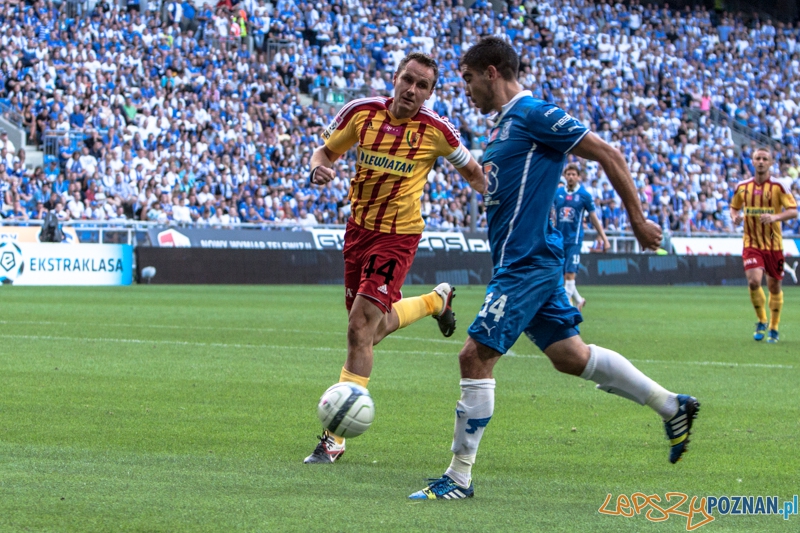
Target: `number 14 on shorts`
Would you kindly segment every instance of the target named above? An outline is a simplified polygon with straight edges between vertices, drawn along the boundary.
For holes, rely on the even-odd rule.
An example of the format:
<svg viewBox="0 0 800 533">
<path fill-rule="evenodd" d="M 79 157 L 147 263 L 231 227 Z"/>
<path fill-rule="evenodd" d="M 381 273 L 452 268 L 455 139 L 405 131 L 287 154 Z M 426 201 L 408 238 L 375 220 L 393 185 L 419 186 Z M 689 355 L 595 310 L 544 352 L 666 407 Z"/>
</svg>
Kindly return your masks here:
<svg viewBox="0 0 800 533">
<path fill-rule="evenodd" d="M 490 292 L 486 296 L 483 306 L 479 312 L 478 316 L 485 319 L 490 315 L 493 315 L 493 320 L 496 324 L 504 315 L 504 310 L 507 300 L 507 296 L 503 294 L 493 301 L 494 292 Z"/>
</svg>

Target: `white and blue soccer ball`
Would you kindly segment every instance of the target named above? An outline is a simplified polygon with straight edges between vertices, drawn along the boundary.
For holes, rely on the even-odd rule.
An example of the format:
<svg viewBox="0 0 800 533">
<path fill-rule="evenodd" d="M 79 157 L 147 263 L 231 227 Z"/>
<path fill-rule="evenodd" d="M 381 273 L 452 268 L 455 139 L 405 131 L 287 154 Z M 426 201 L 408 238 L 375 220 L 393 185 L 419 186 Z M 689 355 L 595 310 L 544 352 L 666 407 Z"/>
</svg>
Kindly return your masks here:
<svg viewBox="0 0 800 533">
<path fill-rule="evenodd" d="M 16 243 L 9 241 L 0 241 L 0 283 L 5 284 L 13 284 L 16 279 L 22 274 L 24 267 L 24 263 L 21 248 Z"/>
<path fill-rule="evenodd" d="M 367 431 L 374 419 L 375 410 L 374 403 L 367 389 L 355 383 L 349 382 L 340 382 L 327 389 L 320 399 L 317 409 L 318 416 L 324 428 L 329 432 L 339 437 L 348 438 L 356 437 Z"/>
</svg>

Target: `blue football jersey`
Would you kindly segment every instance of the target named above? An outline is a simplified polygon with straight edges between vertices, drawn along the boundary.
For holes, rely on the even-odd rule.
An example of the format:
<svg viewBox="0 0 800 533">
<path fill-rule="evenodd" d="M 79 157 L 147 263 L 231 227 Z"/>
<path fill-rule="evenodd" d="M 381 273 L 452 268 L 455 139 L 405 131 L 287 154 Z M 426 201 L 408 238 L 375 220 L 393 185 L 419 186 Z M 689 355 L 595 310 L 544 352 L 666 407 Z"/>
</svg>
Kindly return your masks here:
<svg viewBox="0 0 800 533">
<path fill-rule="evenodd" d="M 483 199 L 486 207 L 493 266 L 496 270 L 513 264 L 546 267 L 560 267 L 563 260 L 563 245 L 560 233 L 551 224 L 550 215 L 557 187 L 561 176 L 567 153 L 575 147 L 589 131 L 586 127 L 559 107 L 532 97 L 531 91 L 522 91 L 506 104 L 489 134 L 488 142 L 483 158 L 483 169 L 487 179 L 487 189 Z"/>
<path fill-rule="evenodd" d="M 554 206 L 556 219 L 556 227 L 562 235 L 565 246 L 581 243 L 584 235 L 583 222 L 584 214 L 594 212 L 595 208 L 593 199 L 583 186 L 579 185 L 577 191 L 568 191 L 566 187 L 559 187 L 555 196 Z"/>
</svg>

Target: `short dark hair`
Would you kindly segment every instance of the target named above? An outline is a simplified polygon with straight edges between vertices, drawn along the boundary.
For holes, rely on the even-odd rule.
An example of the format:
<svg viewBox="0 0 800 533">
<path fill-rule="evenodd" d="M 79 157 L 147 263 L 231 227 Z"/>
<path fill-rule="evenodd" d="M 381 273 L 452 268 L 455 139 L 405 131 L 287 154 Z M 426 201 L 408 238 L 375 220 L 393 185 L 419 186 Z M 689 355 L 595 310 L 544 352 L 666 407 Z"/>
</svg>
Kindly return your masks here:
<svg viewBox="0 0 800 533">
<path fill-rule="evenodd" d="M 518 54 L 511 44 L 498 37 L 491 36 L 483 38 L 464 53 L 460 60 L 460 67 L 464 66 L 482 73 L 486 71 L 490 65 L 496 68 L 504 80 L 516 80 L 520 63 Z"/>
<path fill-rule="evenodd" d="M 420 52 L 414 52 L 405 56 L 400 62 L 397 67 L 396 74 L 400 74 L 405 68 L 410 61 L 415 61 L 420 64 L 433 70 L 434 75 L 432 88 L 435 87 L 438 80 L 439 70 L 437 61 L 432 57 Z"/>
<path fill-rule="evenodd" d="M 579 177 L 580 175 L 581 177 L 581 173 L 579 165 L 575 163 L 570 163 L 565 166 L 564 170 L 564 174 L 569 171 L 573 171 L 577 173 Z"/>
</svg>

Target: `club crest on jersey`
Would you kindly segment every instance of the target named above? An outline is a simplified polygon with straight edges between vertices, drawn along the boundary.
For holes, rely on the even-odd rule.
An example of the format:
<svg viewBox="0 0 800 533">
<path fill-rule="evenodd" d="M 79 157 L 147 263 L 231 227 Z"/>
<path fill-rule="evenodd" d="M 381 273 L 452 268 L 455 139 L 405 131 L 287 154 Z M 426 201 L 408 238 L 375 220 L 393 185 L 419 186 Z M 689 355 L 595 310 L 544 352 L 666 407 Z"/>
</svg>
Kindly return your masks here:
<svg viewBox="0 0 800 533">
<path fill-rule="evenodd" d="M 512 121 L 510 118 L 508 121 L 504 123 L 499 134 L 499 140 L 504 141 L 508 139 L 510 134 L 510 130 L 512 125 Z"/>
<path fill-rule="evenodd" d="M 422 137 L 418 132 L 410 132 L 410 131 L 406 133 L 406 141 L 410 148 L 418 148 L 420 145 Z"/>
</svg>

